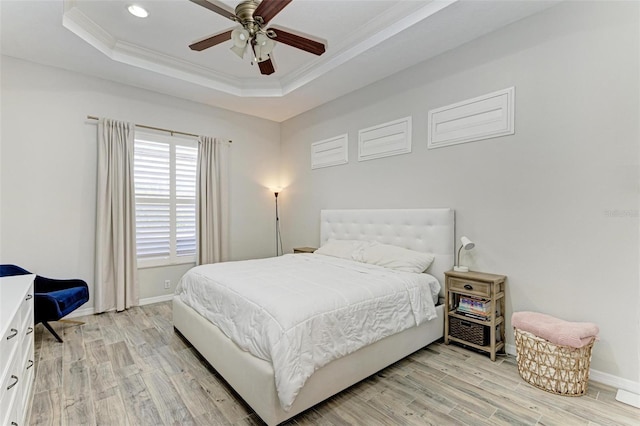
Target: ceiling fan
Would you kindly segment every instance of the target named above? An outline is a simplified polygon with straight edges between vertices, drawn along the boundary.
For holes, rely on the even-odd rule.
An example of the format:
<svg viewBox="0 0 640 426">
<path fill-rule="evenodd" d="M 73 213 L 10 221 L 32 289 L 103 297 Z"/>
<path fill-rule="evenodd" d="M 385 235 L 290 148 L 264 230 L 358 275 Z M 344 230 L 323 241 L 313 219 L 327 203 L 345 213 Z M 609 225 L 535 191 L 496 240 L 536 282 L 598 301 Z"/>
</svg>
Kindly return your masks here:
<svg viewBox="0 0 640 426">
<path fill-rule="evenodd" d="M 253 54 L 253 62 L 257 62 L 262 75 L 271 75 L 275 70 L 272 58 L 272 52 L 276 41 L 308 52 L 317 55 L 322 55 L 325 51 L 325 45 L 320 42 L 294 34 L 279 28 L 266 28 L 270 21 L 293 0 L 246 0 L 239 3 L 233 11 L 223 4 L 215 0 L 190 0 L 192 2 L 241 24 L 234 29 L 229 29 L 194 43 L 189 46 L 192 50 L 201 51 L 229 40 L 234 40 L 231 50 L 241 58 L 243 58 L 248 46 Z"/>
</svg>

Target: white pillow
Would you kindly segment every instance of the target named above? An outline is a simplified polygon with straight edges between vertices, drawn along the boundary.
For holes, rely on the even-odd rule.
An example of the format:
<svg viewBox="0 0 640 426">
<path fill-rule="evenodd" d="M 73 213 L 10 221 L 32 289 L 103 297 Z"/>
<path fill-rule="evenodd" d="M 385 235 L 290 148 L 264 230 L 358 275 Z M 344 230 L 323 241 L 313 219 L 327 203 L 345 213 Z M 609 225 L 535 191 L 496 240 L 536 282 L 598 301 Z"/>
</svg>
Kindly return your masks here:
<svg viewBox="0 0 640 426">
<path fill-rule="evenodd" d="M 371 244 L 369 242 L 354 240 L 341 240 L 329 239 L 325 244 L 314 252 L 314 253 L 351 260 L 356 260 L 365 245 Z"/>
<path fill-rule="evenodd" d="M 435 258 L 433 254 L 415 251 L 396 246 L 371 242 L 361 250 L 359 261 L 405 272 L 422 273 L 430 266 Z"/>
</svg>

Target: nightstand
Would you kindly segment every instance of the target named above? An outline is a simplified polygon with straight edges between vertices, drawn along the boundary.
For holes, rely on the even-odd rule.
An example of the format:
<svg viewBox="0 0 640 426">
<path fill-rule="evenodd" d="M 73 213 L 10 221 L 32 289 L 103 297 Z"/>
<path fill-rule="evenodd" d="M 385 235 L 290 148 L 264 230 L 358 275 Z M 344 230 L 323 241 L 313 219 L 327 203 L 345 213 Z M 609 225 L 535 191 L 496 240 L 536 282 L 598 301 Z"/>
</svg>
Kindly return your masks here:
<svg viewBox="0 0 640 426">
<path fill-rule="evenodd" d="M 298 248 L 293 248 L 293 252 L 294 254 L 299 253 L 313 253 L 318 248 L 310 247 L 296 247 Z"/>
<path fill-rule="evenodd" d="M 452 342 L 459 343 L 489 353 L 492 361 L 495 361 L 497 351 L 504 351 L 505 343 L 505 296 L 506 276 L 477 272 L 460 272 L 450 271 L 445 273 L 445 321 L 444 341 L 446 345 Z"/>
</svg>

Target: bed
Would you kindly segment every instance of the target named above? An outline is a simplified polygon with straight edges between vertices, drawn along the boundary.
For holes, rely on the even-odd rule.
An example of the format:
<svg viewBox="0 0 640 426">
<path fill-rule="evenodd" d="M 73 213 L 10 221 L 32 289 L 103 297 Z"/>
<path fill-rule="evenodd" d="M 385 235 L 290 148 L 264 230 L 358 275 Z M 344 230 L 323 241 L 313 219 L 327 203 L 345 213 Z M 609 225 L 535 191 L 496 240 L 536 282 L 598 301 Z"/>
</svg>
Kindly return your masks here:
<svg viewBox="0 0 640 426">
<path fill-rule="evenodd" d="M 332 361 L 318 369 L 305 381 L 292 403 L 283 408 L 276 386 L 276 375 L 272 364 L 242 349 L 230 339 L 220 329 L 190 306 L 177 294 L 173 300 L 173 316 L 174 326 L 209 362 L 219 373 L 268 425 L 275 425 L 288 419 L 414 352 L 443 336 L 443 310 L 441 305 L 435 307 L 434 318 L 374 342 Z M 454 212 L 450 209 L 409 209 L 401 210 L 321 210 L 320 239 L 323 246 L 328 240 L 352 240 L 373 241 L 433 254 L 434 261 L 426 272 L 443 284 L 445 271 L 452 267 L 454 256 L 454 235 L 455 229 Z M 320 256 L 316 255 L 290 255 L 295 256 Z"/>
</svg>

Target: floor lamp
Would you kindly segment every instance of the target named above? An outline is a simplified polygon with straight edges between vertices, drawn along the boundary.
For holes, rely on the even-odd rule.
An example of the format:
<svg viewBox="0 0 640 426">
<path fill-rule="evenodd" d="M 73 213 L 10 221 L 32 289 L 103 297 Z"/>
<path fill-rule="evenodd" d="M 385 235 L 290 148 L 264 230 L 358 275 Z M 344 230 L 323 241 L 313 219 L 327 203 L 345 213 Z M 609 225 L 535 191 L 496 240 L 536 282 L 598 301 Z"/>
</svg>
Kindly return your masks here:
<svg viewBox="0 0 640 426">
<path fill-rule="evenodd" d="M 275 206 L 276 224 L 275 228 L 276 238 L 276 256 L 283 254 L 282 243 L 280 228 L 278 208 L 278 200 L 279 190 L 274 191 L 275 199 Z"/>
</svg>

